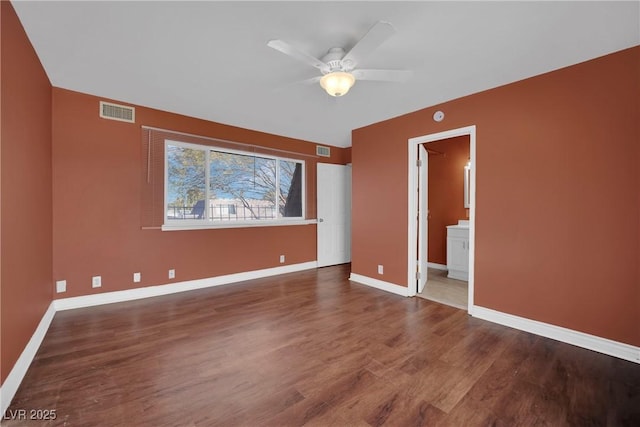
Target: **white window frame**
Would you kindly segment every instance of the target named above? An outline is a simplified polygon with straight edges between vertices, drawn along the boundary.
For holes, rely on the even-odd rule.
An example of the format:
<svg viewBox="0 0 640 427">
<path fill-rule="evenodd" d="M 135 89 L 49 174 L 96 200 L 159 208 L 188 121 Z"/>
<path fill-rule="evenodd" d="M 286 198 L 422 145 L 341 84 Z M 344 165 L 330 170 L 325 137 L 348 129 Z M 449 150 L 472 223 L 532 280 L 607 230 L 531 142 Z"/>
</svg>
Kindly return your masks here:
<svg viewBox="0 0 640 427">
<path fill-rule="evenodd" d="M 255 153 L 247 151 L 224 148 L 215 146 L 189 143 L 168 139 L 164 140 L 164 186 L 163 221 L 162 230 L 167 231 L 223 228 L 237 228 L 254 227 L 299 225 L 316 223 L 316 220 L 306 220 L 306 162 L 303 160 L 277 156 Z M 301 178 L 302 182 L 301 191 L 302 215 L 298 217 L 281 217 L 279 211 L 279 195 L 276 193 L 275 208 L 278 216 L 276 219 L 252 220 L 217 221 L 210 219 L 208 205 L 210 189 L 210 169 L 209 164 L 211 151 L 216 151 L 226 153 L 276 160 L 276 191 L 279 193 L 280 189 L 278 161 L 288 161 L 302 164 Z M 168 145 L 191 149 L 205 151 L 205 214 L 203 219 L 191 219 L 171 220 L 167 218 L 168 206 L 169 167 L 168 156 Z"/>
</svg>

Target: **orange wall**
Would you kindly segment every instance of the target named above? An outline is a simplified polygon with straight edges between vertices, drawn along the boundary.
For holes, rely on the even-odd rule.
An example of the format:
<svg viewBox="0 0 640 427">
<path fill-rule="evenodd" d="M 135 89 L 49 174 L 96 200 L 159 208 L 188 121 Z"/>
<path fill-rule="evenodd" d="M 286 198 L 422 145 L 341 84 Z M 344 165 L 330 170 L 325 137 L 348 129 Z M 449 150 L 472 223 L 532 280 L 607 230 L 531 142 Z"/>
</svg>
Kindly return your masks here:
<svg viewBox="0 0 640 427">
<path fill-rule="evenodd" d="M 0 5 L 1 25 L 0 71 L 1 75 L 0 124 L 0 238 L 1 348 L 0 379 L 4 381 L 40 322 L 52 299 L 52 233 L 51 150 L 51 85 L 9 1 L 1 1 Z"/>
<path fill-rule="evenodd" d="M 407 287 L 407 142 L 409 138 L 472 125 L 477 125 L 475 300 L 477 305 L 634 345 L 640 345 L 640 47 L 635 47 L 580 64 L 452 101 L 353 131 L 352 272 Z M 439 123 L 432 121 L 432 114 L 437 110 L 445 111 L 445 120 Z M 384 264 L 385 276 L 376 275 L 376 264 Z"/>
<path fill-rule="evenodd" d="M 53 92 L 53 280 L 67 280 L 67 292 L 56 297 L 68 297 L 168 283 L 167 273 L 170 268 L 176 269 L 176 281 L 197 279 L 280 266 L 279 255 L 286 255 L 286 265 L 316 260 L 316 225 L 161 232 L 157 229 L 141 229 L 141 180 L 144 158 L 141 148 L 141 129 L 143 125 L 315 155 L 315 144 L 307 142 L 220 124 L 136 106 L 136 124 L 101 119 L 98 115 L 99 98 L 54 87 Z M 308 184 L 307 189 L 308 217 L 315 218 L 315 158 L 306 158 Z M 332 147 L 330 162 L 345 163 L 347 156 L 346 150 Z M 102 275 L 102 287 L 94 289 L 90 286 L 93 275 Z M 142 272 L 142 283 L 132 283 L 133 272 Z"/>
<path fill-rule="evenodd" d="M 348 164 L 351 163 L 351 147 L 349 147 L 344 149 L 344 156 L 343 161 L 344 159 L 344 164 Z"/>
<path fill-rule="evenodd" d="M 464 168 L 469 159 L 470 144 L 468 135 L 452 138 L 425 144 L 429 150 L 433 150 L 438 153 L 429 153 L 428 160 L 428 209 L 429 213 L 428 228 L 428 262 L 446 265 L 446 226 L 456 224 L 461 219 L 468 219 L 468 209 L 464 208 Z"/>
</svg>

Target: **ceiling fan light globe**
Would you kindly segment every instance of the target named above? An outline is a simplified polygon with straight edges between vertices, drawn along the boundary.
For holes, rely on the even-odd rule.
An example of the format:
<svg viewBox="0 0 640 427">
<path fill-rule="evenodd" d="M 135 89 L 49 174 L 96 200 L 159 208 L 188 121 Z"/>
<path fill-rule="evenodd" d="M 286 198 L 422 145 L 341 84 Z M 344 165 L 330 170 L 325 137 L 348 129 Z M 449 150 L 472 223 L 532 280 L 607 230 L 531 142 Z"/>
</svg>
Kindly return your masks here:
<svg viewBox="0 0 640 427">
<path fill-rule="evenodd" d="M 321 78 L 320 83 L 321 87 L 330 95 L 336 97 L 345 95 L 353 85 L 355 82 L 355 77 L 351 73 L 338 71 L 326 74 Z"/>
</svg>

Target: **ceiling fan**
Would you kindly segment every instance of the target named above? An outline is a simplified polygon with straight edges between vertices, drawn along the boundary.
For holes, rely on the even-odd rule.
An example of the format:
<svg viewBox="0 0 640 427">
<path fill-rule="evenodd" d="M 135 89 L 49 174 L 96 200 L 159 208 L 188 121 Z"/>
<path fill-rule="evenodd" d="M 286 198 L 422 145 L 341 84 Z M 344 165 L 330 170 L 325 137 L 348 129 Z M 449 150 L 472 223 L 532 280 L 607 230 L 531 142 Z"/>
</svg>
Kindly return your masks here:
<svg viewBox="0 0 640 427">
<path fill-rule="evenodd" d="M 357 64 L 396 32 L 394 28 L 389 22 L 379 21 L 371 27 L 367 33 L 347 53 L 342 47 L 334 47 L 329 49 L 327 54 L 320 59 L 298 49 L 283 40 L 271 40 L 266 44 L 274 49 L 321 70 L 322 75 L 303 81 L 307 83 L 315 83 L 319 82 L 323 89 L 330 95 L 336 97 L 345 95 L 357 80 L 400 82 L 406 81 L 412 73 L 406 70 L 368 69 L 357 69 Z"/>
</svg>

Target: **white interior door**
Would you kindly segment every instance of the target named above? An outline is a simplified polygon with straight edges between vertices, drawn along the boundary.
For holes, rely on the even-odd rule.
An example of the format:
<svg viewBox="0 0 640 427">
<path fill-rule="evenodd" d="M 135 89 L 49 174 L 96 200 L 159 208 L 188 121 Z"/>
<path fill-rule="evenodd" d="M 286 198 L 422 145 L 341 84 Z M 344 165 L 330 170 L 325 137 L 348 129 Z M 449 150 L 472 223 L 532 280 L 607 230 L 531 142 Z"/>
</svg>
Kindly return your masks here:
<svg viewBox="0 0 640 427">
<path fill-rule="evenodd" d="M 418 162 L 419 166 L 418 189 L 418 247 L 418 252 L 417 269 L 419 276 L 417 281 L 418 293 L 421 293 L 426 285 L 428 276 L 427 272 L 428 254 L 428 153 L 425 148 L 423 143 L 418 146 Z"/>
<path fill-rule="evenodd" d="M 351 261 L 351 166 L 317 163 L 317 170 L 317 261 L 319 267 L 347 263 Z"/>
</svg>

